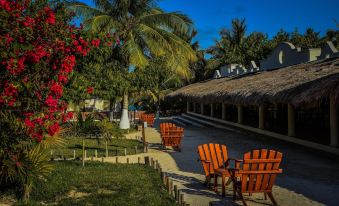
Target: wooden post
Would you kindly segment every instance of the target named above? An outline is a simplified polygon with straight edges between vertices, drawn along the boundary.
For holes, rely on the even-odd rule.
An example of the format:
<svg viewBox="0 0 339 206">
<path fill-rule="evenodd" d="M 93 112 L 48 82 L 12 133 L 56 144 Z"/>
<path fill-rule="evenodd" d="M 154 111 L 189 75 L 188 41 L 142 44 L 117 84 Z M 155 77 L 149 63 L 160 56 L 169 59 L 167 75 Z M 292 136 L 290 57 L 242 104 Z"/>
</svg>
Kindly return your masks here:
<svg viewBox="0 0 339 206">
<path fill-rule="evenodd" d="M 54 159 L 53 150 L 51 150 L 51 159 L 53 162 Z"/>
<path fill-rule="evenodd" d="M 180 192 L 179 199 L 179 205 L 182 205 L 184 201 L 184 194 Z"/>
<path fill-rule="evenodd" d="M 84 168 L 85 162 L 85 157 L 84 159 L 85 153 L 85 145 L 84 140 L 83 138 L 82 147 L 82 165 Z"/>
<path fill-rule="evenodd" d="M 119 160 L 117 155 L 116 158 L 116 163 L 119 163 Z"/>
<path fill-rule="evenodd" d="M 295 109 L 293 105 L 289 103 L 288 104 L 288 136 L 291 136 L 292 137 L 296 135 L 295 130 Z"/>
<path fill-rule="evenodd" d="M 243 122 L 243 107 L 240 105 L 237 106 L 238 116 L 237 123 L 242 124 Z"/>
<path fill-rule="evenodd" d="M 210 117 L 214 117 L 214 104 L 212 104 L 214 103 L 210 104 Z"/>
<path fill-rule="evenodd" d="M 196 103 L 194 101 L 193 106 L 193 112 L 196 113 L 197 112 L 196 109 Z"/>
<path fill-rule="evenodd" d="M 145 130 L 145 126 L 143 122 L 142 125 L 142 139 L 144 148 L 144 152 L 146 152 L 146 141 Z"/>
<path fill-rule="evenodd" d="M 189 112 L 190 112 L 190 102 L 188 100 L 186 103 L 186 111 Z"/>
<path fill-rule="evenodd" d="M 170 189 L 170 182 L 171 182 L 170 178 L 167 178 L 166 184 L 167 188 L 166 188 L 169 194 L 171 192 Z"/>
<path fill-rule="evenodd" d="M 225 120 L 226 118 L 226 104 L 222 103 L 221 102 L 222 110 L 222 120 Z"/>
<path fill-rule="evenodd" d="M 138 164 L 142 163 L 141 162 L 141 157 L 138 157 Z"/>
<path fill-rule="evenodd" d="M 201 109 L 200 107 L 201 112 L 200 110 L 201 115 L 204 115 L 204 104 L 202 102 L 200 105 Z"/>
<path fill-rule="evenodd" d="M 172 195 L 173 191 L 173 183 L 172 179 L 169 178 L 169 182 L 168 189 L 170 195 Z"/>
<path fill-rule="evenodd" d="M 135 146 L 135 154 L 137 154 L 137 146 Z"/>
<path fill-rule="evenodd" d="M 105 146 L 106 152 L 106 156 L 107 158 L 109 154 L 108 153 L 108 148 L 107 141 L 105 141 Z"/>
<path fill-rule="evenodd" d="M 260 105 L 259 108 L 259 129 L 265 129 L 265 107 L 264 105 Z"/>
<path fill-rule="evenodd" d="M 331 134 L 330 145 L 334 147 L 338 147 L 339 146 L 339 142 L 338 121 L 338 107 L 336 104 L 334 95 L 331 95 L 330 98 L 330 130 Z"/>
<path fill-rule="evenodd" d="M 145 162 L 146 163 L 144 164 L 149 166 L 150 164 L 150 160 L 149 156 L 145 156 L 144 158 Z"/>
<path fill-rule="evenodd" d="M 127 162 L 128 165 L 129 163 L 129 159 L 128 157 L 126 162 Z"/>
<path fill-rule="evenodd" d="M 128 149 L 124 148 L 124 156 L 127 156 L 127 150 Z"/>
<path fill-rule="evenodd" d="M 178 200 L 178 190 L 177 185 L 174 185 L 174 194 L 175 200 L 179 201 Z"/>
<path fill-rule="evenodd" d="M 95 156 L 97 159 L 97 150 L 95 150 Z"/>
<path fill-rule="evenodd" d="M 84 157 L 86 160 L 87 156 L 87 150 L 85 150 L 84 153 Z"/>
<path fill-rule="evenodd" d="M 76 152 L 77 151 L 73 150 L 73 157 L 75 160 L 76 156 Z"/>
</svg>

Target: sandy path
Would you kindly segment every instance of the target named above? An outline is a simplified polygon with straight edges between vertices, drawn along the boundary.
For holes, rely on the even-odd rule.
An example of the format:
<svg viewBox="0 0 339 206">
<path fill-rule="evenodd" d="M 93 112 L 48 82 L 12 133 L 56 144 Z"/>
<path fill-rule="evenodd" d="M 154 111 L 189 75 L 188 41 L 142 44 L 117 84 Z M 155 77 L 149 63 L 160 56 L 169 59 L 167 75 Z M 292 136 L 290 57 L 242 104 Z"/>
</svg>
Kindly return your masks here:
<svg viewBox="0 0 339 206">
<path fill-rule="evenodd" d="M 203 128 L 187 127 L 185 130 L 185 135 L 182 152 L 174 152 L 170 149 L 166 150 L 159 149 L 160 136 L 157 130 L 152 128 L 146 128 L 146 136 L 147 140 L 150 144 L 150 148 L 147 154 L 132 155 L 125 157 L 119 157 L 119 162 L 125 162 L 127 157 L 132 162 L 136 162 L 138 157 L 149 156 L 159 161 L 163 169 L 174 181 L 185 194 L 185 201 L 193 206 L 208 206 L 211 201 L 218 205 L 243 205 L 240 201 L 233 202 L 231 197 L 232 191 L 231 184 L 227 189 L 225 199 L 204 187 L 202 183 L 204 180 L 203 172 L 200 163 L 196 161 L 198 157 L 196 153 L 197 144 L 212 142 L 221 143 L 228 145 L 230 156 L 234 157 L 241 158 L 243 153 L 255 148 L 269 148 L 278 150 L 284 152 L 284 161 L 281 166 L 284 170 L 284 174 L 278 177 L 276 186 L 274 186 L 274 194 L 279 205 L 287 206 L 330 205 L 338 205 L 339 199 L 337 192 L 339 189 L 339 166 L 336 159 L 323 155 L 316 154 L 315 152 L 300 147 L 253 134 L 240 131 L 236 132 L 223 130 L 212 128 Z M 270 201 L 264 199 L 262 194 L 254 195 L 250 197 L 245 196 L 248 205 L 271 205 Z M 132 139 L 141 134 L 135 133 L 126 137 Z M 115 162 L 115 158 L 109 158 L 107 161 Z"/>
</svg>

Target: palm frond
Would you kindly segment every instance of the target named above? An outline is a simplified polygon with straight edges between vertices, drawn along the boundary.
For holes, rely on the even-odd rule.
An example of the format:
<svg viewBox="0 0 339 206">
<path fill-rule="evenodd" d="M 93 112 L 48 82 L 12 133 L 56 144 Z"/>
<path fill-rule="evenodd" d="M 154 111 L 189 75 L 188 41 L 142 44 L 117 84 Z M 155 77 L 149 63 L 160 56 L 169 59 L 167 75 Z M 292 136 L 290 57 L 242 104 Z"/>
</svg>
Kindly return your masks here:
<svg viewBox="0 0 339 206">
<path fill-rule="evenodd" d="M 129 60 L 131 64 L 137 67 L 144 67 L 148 65 L 148 61 L 143 52 L 139 46 L 136 42 L 134 37 L 132 33 L 129 33 L 129 34 L 126 40 L 126 52 L 128 52 L 129 56 Z"/>
</svg>

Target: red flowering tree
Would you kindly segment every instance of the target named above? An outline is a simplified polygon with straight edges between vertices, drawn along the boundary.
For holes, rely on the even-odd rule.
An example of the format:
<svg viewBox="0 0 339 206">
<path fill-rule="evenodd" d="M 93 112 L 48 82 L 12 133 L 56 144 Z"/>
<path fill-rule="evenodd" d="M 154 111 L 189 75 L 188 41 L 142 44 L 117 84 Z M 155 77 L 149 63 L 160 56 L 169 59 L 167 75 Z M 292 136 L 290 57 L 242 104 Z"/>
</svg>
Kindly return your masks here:
<svg viewBox="0 0 339 206">
<path fill-rule="evenodd" d="M 91 47 L 99 44 L 98 40 L 91 41 L 82 37 L 83 30 L 69 24 L 72 17 L 64 8 L 62 4 L 56 4 L 51 6 L 48 0 L 33 1 L 29 0 L 0 0 L 0 122 L 0 187 L 3 188 L 3 183 L 7 181 L 20 181 L 24 199 L 28 198 L 33 179 L 48 174 L 48 168 L 45 164 L 47 155 L 40 155 L 38 143 L 55 135 L 60 129 L 60 123 L 67 121 L 73 114 L 66 112 L 67 105 L 63 98 L 65 86 L 69 81 L 74 72 L 76 61 L 79 57 L 84 56 L 88 53 Z"/>
<path fill-rule="evenodd" d="M 72 114 L 64 112 L 68 105 L 61 99 L 63 95 L 64 86 L 68 81 L 73 72 L 76 62 L 77 55 L 85 56 L 89 51 L 91 45 L 95 46 L 100 43 L 96 39 L 89 43 L 81 37 L 81 29 L 69 25 L 70 17 L 62 7 L 57 6 L 53 9 L 48 5 L 47 0 L 40 1 L 20 0 L 0 0 L 0 48 L 1 52 L 0 57 L 0 107 L 1 111 L 10 111 L 16 115 L 18 121 L 23 121 L 26 126 L 28 135 L 34 140 L 40 142 L 44 137 L 52 136 L 59 131 L 59 123 L 66 120 L 72 116 Z"/>
</svg>

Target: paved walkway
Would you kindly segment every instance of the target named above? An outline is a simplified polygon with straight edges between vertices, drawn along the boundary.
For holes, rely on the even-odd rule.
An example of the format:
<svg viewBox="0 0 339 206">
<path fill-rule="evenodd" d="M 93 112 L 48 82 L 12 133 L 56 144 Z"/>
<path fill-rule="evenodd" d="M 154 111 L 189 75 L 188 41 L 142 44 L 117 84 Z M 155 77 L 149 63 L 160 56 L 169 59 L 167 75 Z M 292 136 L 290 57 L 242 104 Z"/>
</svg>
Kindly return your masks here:
<svg viewBox="0 0 339 206">
<path fill-rule="evenodd" d="M 185 194 L 185 201 L 194 206 L 208 206 L 210 201 L 224 205 L 242 205 L 240 201 L 233 202 L 231 195 L 232 194 L 231 185 L 226 190 L 226 197 L 224 198 L 205 188 L 202 183 L 204 179 L 203 173 L 201 165 L 197 160 L 197 145 L 210 142 L 226 144 L 228 148 L 230 157 L 242 158 L 243 153 L 256 148 L 265 148 L 277 150 L 283 153 L 283 161 L 281 166 L 284 171 L 282 175 L 278 176 L 273 192 L 277 201 L 280 205 L 287 206 L 328 205 L 334 206 L 339 205 L 339 158 L 324 154 L 292 144 L 255 134 L 242 131 L 230 131 L 213 128 L 186 127 L 185 130 L 185 136 L 182 143 L 182 152 L 174 152 L 171 150 L 162 150 L 157 147 L 160 142 L 160 136 L 157 130 L 152 128 L 146 128 L 146 134 L 147 140 L 153 148 L 149 150 L 149 153 L 129 157 L 134 158 L 147 155 L 160 161 L 163 169 L 179 186 Z M 250 197 L 245 196 L 248 205 L 271 205 L 270 201 L 264 199 L 262 194 L 254 195 Z"/>
</svg>

